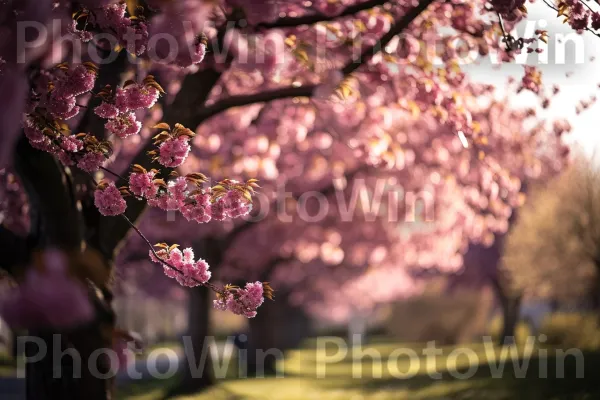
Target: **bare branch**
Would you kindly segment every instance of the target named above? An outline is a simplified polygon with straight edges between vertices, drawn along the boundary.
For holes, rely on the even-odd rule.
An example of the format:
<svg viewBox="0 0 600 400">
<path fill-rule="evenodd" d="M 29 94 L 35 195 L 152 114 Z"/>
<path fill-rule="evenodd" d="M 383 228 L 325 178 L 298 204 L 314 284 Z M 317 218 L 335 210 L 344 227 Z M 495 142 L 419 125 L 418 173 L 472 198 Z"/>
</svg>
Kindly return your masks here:
<svg viewBox="0 0 600 400">
<path fill-rule="evenodd" d="M 166 107 L 164 121 L 172 125 L 179 123 L 185 126 L 194 126 L 185 115 L 186 110 L 195 108 L 197 104 L 203 104 L 220 77 L 220 73 L 212 69 L 208 69 L 186 77 L 183 83 L 182 88 L 172 103 Z M 124 220 L 115 218 L 101 218 L 101 242 L 113 252 L 117 251 L 119 246 L 125 239 L 131 228 Z M 134 158 L 131 164 L 137 164 L 149 169 L 159 166 L 152 164 L 151 157 L 146 153 L 154 148 L 153 140 L 149 139 Z M 146 208 L 146 203 L 129 199 L 127 207 L 127 214 L 132 222 L 136 223 Z M 122 178 L 118 180 L 117 186 L 128 185 L 125 179 L 130 171 L 124 171 L 119 174 Z M 171 170 L 162 166 L 159 170 L 161 176 L 165 177 L 170 174 Z"/>
<path fill-rule="evenodd" d="M 280 99 L 296 97 L 308 97 L 312 96 L 316 85 L 308 85 L 297 87 L 287 87 L 248 95 L 232 96 L 219 101 L 212 105 L 204 108 L 199 111 L 195 117 L 192 125 L 199 125 L 205 120 L 230 108 L 243 106 Z M 359 67 L 367 62 L 375 55 L 385 48 L 394 37 L 401 33 L 424 11 L 436 0 L 422 0 L 418 5 L 410 10 L 398 21 L 389 30 L 377 43 L 363 51 L 359 56 L 352 60 L 341 70 L 346 77 L 356 71 Z"/>
<path fill-rule="evenodd" d="M 328 16 L 320 14 L 315 14 L 298 17 L 286 17 L 280 18 L 273 22 L 269 23 L 262 23 L 257 25 L 256 29 L 290 28 L 305 25 L 310 25 L 322 22 L 326 22 L 347 16 L 353 15 L 361 11 L 371 9 L 386 4 L 390 0 L 368 0 L 351 6 L 350 6 L 343 10 L 340 14 L 333 16 Z"/>
</svg>

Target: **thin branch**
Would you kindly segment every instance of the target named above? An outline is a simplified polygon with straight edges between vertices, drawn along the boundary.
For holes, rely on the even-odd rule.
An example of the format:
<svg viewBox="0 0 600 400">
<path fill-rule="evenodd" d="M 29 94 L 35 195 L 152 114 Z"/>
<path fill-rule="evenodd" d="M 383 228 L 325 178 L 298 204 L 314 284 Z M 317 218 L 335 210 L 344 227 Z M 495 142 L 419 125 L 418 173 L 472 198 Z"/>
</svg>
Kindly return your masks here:
<svg viewBox="0 0 600 400">
<path fill-rule="evenodd" d="M 141 231 L 124 213 L 120 215 L 129 225 L 142 239 L 148 246 L 150 250 L 156 259 L 169 268 L 184 277 L 186 277 L 184 273 L 160 257 L 155 250 L 154 247 Z M 200 285 L 207 287 L 220 294 L 224 294 L 224 291 L 220 289 L 216 286 L 208 282 L 204 283 L 194 278 L 191 278 L 192 280 Z"/>
<path fill-rule="evenodd" d="M 120 175 L 114 172 L 109 169 L 104 167 L 100 167 L 100 169 L 108 173 L 121 180 L 122 181 L 127 181 L 127 179 L 126 179 Z"/>
<path fill-rule="evenodd" d="M 548 7 L 557 12 L 559 11 L 558 8 L 553 5 L 547 0 L 542 0 Z M 598 37 L 600 37 L 600 33 L 596 32 L 592 29 L 587 26 L 583 29 L 589 32 Z"/>
<path fill-rule="evenodd" d="M 333 16 L 329 16 L 321 14 L 316 14 L 306 15 L 299 17 L 282 17 L 271 23 L 261 23 L 256 25 L 256 29 L 290 28 L 306 25 L 310 25 L 322 22 L 328 22 L 340 18 L 353 15 L 359 12 L 381 6 L 389 2 L 389 0 L 368 0 L 361 3 L 350 6 L 346 8 L 339 14 Z"/>
<path fill-rule="evenodd" d="M 317 85 L 306 85 L 306 86 L 282 88 L 248 95 L 232 96 L 219 101 L 212 105 L 204 108 L 195 116 L 194 125 L 199 125 L 205 120 L 230 108 L 248 105 L 280 99 L 296 97 L 311 97 Z M 352 60 L 341 70 L 346 77 L 356 71 L 359 67 L 367 62 L 374 56 L 385 48 L 394 37 L 401 33 L 424 11 L 436 0 L 422 0 L 418 5 L 410 10 L 398 21 L 389 30 L 377 43 L 364 50 L 359 56 Z"/>
<path fill-rule="evenodd" d="M 379 42 L 364 50 L 361 55 L 345 66 L 342 71 L 345 77 L 347 76 L 355 71 L 363 64 L 367 62 L 375 55 L 384 49 L 394 37 L 401 33 L 423 12 L 436 0 L 421 0 L 419 4 L 407 12 L 400 20 L 395 23 L 385 35 L 383 35 Z"/>
<path fill-rule="evenodd" d="M 194 109 L 197 104 L 203 104 L 222 74 L 216 70 L 208 69 L 186 76 L 181 90 L 177 95 L 172 103 L 166 107 L 164 121 L 172 126 L 176 123 L 180 123 L 185 126 L 191 127 L 190 120 L 181 113 L 185 110 Z M 127 235 L 130 227 L 118 219 L 102 219 L 100 228 L 101 240 L 112 252 L 116 251 Z M 140 149 L 134 158 L 131 164 L 138 164 L 149 170 L 155 166 L 147 152 L 154 149 L 154 141 L 150 138 Z M 128 202 L 128 213 L 133 222 L 137 221 L 146 208 L 145 202 Z M 172 170 L 161 166 L 160 175 L 165 177 L 169 175 Z M 119 179 L 117 186 L 127 185 L 127 179 Z M 122 177 L 128 172 L 121 172 Z"/>
<path fill-rule="evenodd" d="M 151 243 L 139 228 L 124 214 L 118 215 L 128 224 L 130 228 L 134 230 L 147 245 L 154 256 L 158 260 L 163 264 L 172 270 L 176 272 L 182 276 L 187 278 L 184 273 L 160 257 L 155 250 L 153 245 Z M 220 294 L 223 294 L 224 292 L 214 285 L 208 282 L 204 283 L 194 278 L 191 278 L 192 280 L 200 285 L 207 287 Z M 98 182 L 92 177 L 94 176 L 90 174 L 90 178 L 93 183 L 98 187 Z"/>
</svg>

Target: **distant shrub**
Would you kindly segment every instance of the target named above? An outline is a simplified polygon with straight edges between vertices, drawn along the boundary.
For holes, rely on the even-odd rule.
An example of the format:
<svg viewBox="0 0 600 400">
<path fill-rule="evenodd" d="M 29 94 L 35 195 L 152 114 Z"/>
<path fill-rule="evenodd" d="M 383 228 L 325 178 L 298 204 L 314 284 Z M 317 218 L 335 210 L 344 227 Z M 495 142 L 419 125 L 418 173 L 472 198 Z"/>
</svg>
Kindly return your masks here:
<svg viewBox="0 0 600 400">
<path fill-rule="evenodd" d="M 387 324 L 387 333 L 395 339 L 408 342 L 427 341 L 435 341 L 440 344 L 448 344 L 465 343 L 480 339 L 482 334 L 486 332 L 487 321 L 493 305 L 493 299 L 490 293 L 478 291 L 469 291 L 465 290 L 450 294 L 431 294 L 413 298 L 398 303 L 393 306 L 393 310 Z"/>
<path fill-rule="evenodd" d="M 600 332 L 599 315 L 588 313 L 562 313 L 554 313 L 546 317 L 542 325 L 540 333 L 546 335 L 547 339 L 546 343 L 549 345 L 571 348 L 576 348 L 592 350 L 596 350 L 600 349 Z"/>
<path fill-rule="evenodd" d="M 503 327 L 503 318 L 501 314 L 494 317 L 490 322 L 488 326 L 487 335 L 491 336 L 494 343 L 498 343 L 500 340 L 500 335 L 502 331 Z M 525 343 L 528 337 L 532 335 L 532 330 L 528 323 L 524 321 L 519 321 L 515 328 L 515 343 Z"/>
</svg>

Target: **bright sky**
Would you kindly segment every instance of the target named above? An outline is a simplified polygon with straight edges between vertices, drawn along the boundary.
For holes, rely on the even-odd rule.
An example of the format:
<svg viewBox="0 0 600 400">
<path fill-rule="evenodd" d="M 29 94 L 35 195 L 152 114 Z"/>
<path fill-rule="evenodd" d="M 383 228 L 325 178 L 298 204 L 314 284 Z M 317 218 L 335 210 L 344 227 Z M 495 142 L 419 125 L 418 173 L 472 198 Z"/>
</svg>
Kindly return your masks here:
<svg viewBox="0 0 600 400">
<path fill-rule="evenodd" d="M 546 29 L 549 35 L 546 65 L 538 54 L 532 53 L 520 64 L 537 65 L 543 73 L 543 82 L 548 88 L 557 83 L 561 91 L 554 99 L 548 110 L 543 110 L 541 116 L 568 118 L 574 130 L 569 139 L 580 145 L 589 156 L 596 148 L 600 151 L 600 97 L 600 90 L 597 86 L 600 82 L 600 38 L 587 31 L 579 36 L 567 25 L 562 25 L 562 19 L 556 18 L 556 12 L 552 10 L 541 1 L 537 0 L 534 4 L 526 3 L 529 13 L 528 22 L 520 24 L 516 31 L 523 37 L 528 26 L 531 32 L 525 37 L 531 37 L 536 29 Z M 496 84 L 500 89 L 509 75 L 520 79 L 523 75 L 523 66 L 515 64 L 511 65 L 503 64 L 500 69 L 495 69 L 488 57 L 484 57 L 479 65 L 470 65 L 468 71 L 473 79 Z M 599 101 L 578 115 L 574 112 L 579 100 L 586 100 L 597 93 Z M 525 93 L 515 99 L 514 105 L 524 105 L 535 101 L 532 95 Z M 561 48 L 565 49 L 564 62 L 560 60 Z M 559 44 L 561 34 L 566 38 Z M 575 44 L 575 40 L 579 40 L 580 44 Z"/>
</svg>

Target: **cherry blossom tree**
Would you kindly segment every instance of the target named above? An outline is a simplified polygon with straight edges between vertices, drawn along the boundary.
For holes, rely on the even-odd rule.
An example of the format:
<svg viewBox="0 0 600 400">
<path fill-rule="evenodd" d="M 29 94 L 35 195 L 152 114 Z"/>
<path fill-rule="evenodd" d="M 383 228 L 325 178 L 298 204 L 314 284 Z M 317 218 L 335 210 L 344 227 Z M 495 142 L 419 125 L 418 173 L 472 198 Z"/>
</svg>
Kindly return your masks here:
<svg viewBox="0 0 600 400">
<path fill-rule="evenodd" d="M 252 275 L 270 279 L 314 260 L 314 268 L 343 264 L 365 269 L 373 257 L 382 268 L 349 281 L 345 294 L 366 290 L 388 272 L 398 275 L 398 284 L 376 291 L 387 299 L 411 285 L 403 267 L 459 269 L 466 239 L 492 241 L 494 233 L 506 231 L 512 207 L 519 203 L 523 174 L 534 176 L 562 167 L 566 154 L 558 135 L 548 136 L 542 128 L 519 132 L 490 129 L 482 117 L 494 88 L 470 82 L 461 69 L 461 41 L 472 43 L 479 53 L 508 61 L 520 50 L 535 51 L 536 38 L 514 38 L 506 32 L 526 15 L 523 2 L 345 1 L 165 1 L 26 1 L 4 1 L 0 5 L 2 30 L 0 82 L 4 103 L 0 109 L 2 144 L 0 162 L 25 194 L 28 203 L 10 202 L 6 215 L 17 216 L 14 210 L 28 210 L 29 228 L 25 233 L 2 227 L 2 266 L 23 283 L 13 299 L 26 299 L 32 288 L 48 283 L 69 289 L 73 297 L 87 289 L 93 312 L 81 301 L 78 321 L 62 321 L 59 306 L 43 312 L 48 321 L 43 330 L 30 326 L 33 333 L 51 343 L 52 332 L 63 332 L 64 346 L 74 346 L 86 361 L 95 349 L 107 347 L 124 336 L 115 331 L 110 282 L 115 258 L 129 233 L 136 233 L 149 248 L 144 253 L 180 285 L 191 286 L 190 329 L 197 345 L 206 334 L 210 292 L 216 292 L 215 306 L 252 318 L 272 289 L 261 280 L 238 286 L 211 283 L 212 269 L 223 267 L 223 277 L 246 281 Z M 389 216 L 370 228 L 377 237 L 348 258 L 364 226 L 326 212 L 321 229 L 298 217 L 287 223 L 277 217 L 279 187 L 292 189 L 285 206 L 312 209 L 304 193 L 312 191 L 337 200 L 336 188 L 352 197 L 354 183 L 362 181 L 400 186 L 404 193 L 433 192 L 437 223 L 426 232 L 398 232 L 396 221 Z M 51 365 L 43 362 L 28 365 L 28 383 L 31 395 L 53 398 L 109 398 L 109 382 L 86 374 L 81 380 L 50 387 Z M 167 232 L 136 226 L 147 206 L 194 222 L 192 248 L 180 250 Z M 531 90 L 545 102 L 547 94 L 538 71 L 530 66 L 515 90 Z M 266 213 L 259 225 L 240 219 L 252 211 Z M 99 371 L 109 371 L 109 359 L 98 358 Z M 260 179 L 260 204 L 251 204 L 258 185 Z M 6 187 L 22 196 L 10 177 Z M 66 258 L 48 252 L 51 248 L 62 250 Z M 310 255 L 316 243 L 321 244 L 318 256 Z M 356 216 L 368 219 L 363 205 Z M 146 237 L 156 233 L 156 247 Z M 395 209 L 405 215 L 406 203 Z M 537 156 L 542 144 L 547 151 Z"/>
</svg>

